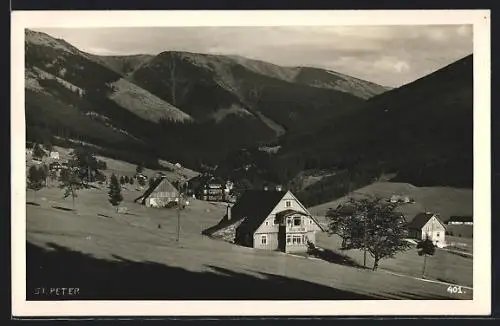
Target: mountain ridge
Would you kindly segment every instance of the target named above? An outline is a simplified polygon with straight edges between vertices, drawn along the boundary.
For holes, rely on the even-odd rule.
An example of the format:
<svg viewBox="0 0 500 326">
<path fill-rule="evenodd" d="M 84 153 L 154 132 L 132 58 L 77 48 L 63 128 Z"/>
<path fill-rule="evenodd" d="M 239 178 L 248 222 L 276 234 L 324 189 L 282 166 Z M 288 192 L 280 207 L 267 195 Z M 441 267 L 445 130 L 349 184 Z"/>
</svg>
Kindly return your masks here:
<svg viewBox="0 0 500 326">
<path fill-rule="evenodd" d="M 304 197 L 311 199 L 312 193 L 324 191 L 335 181 L 345 187 L 337 195 L 345 195 L 348 191 L 369 184 L 384 174 L 395 173 L 396 177 L 392 181 L 409 183 L 419 186 L 447 186 L 463 188 L 473 188 L 473 55 L 471 54 L 409 84 L 382 94 L 367 101 L 364 106 L 348 112 L 334 120 L 326 121 L 322 127 L 309 133 L 282 140 L 280 152 L 281 159 L 292 161 L 300 158 L 304 165 L 296 168 L 329 168 L 336 167 L 341 173 L 322 185 L 325 190 L 320 190 L 320 185 Z"/>
<path fill-rule="evenodd" d="M 180 162 L 195 169 L 206 164 L 214 166 L 231 159 L 235 150 L 263 145 L 279 148 L 273 155 L 263 154 L 264 160 L 272 160 L 263 169 L 270 179 L 285 184 L 300 171 L 312 169 L 336 169 L 336 173 L 302 196 L 322 196 L 315 193 L 321 186 L 324 193 L 332 183 L 344 186 L 351 183 L 361 185 L 385 173 L 396 173 L 398 181 L 421 185 L 470 185 L 472 157 L 472 56 L 468 56 L 406 85 L 390 90 L 384 87 L 330 70 L 311 67 L 284 67 L 262 61 L 236 56 L 203 54 L 180 51 L 164 51 L 157 55 L 101 56 L 85 53 L 63 40 L 58 40 L 42 33 L 26 31 L 26 54 L 25 87 L 27 130 L 30 139 L 41 139 L 43 134 L 62 139 L 69 137 L 110 148 L 123 150 L 123 155 L 140 155 Z"/>
<path fill-rule="evenodd" d="M 172 51 L 165 51 L 157 55 L 101 56 L 84 52 L 62 39 L 58 39 L 42 32 L 25 30 L 26 67 L 25 74 L 26 103 L 31 109 L 26 112 L 32 116 L 41 105 L 49 106 L 43 111 L 44 116 L 31 120 L 34 124 L 30 128 L 40 128 L 61 138 L 70 131 L 88 140 L 99 141 L 99 135 L 88 133 L 81 127 L 87 124 L 89 130 L 99 129 L 101 124 L 120 134 L 121 143 L 134 142 L 135 146 L 139 144 L 152 143 L 148 147 L 153 156 L 158 154 L 173 156 L 172 160 L 181 161 L 185 159 L 194 164 L 199 161 L 215 162 L 226 154 L 228 150 L 258 142 L 271 141 L 284 134 L 302 128 L 311 128 L 326 115 L 335 115 L 363 103 L 363 99 L 349 93 L 331 89 L 310 86 L 305 83 L 296 83 L 287 76 L 289 69 L 261 61 L 217 55 L 210 55 Z M 65 106 L 74 108 L 67 120 L 53 119 L 54 115 Z M 181 155 L 178 144 L 185 144 L 187 153 Z M 169 68 L 172 64 L 178 68 L 175 77 Z M 195 159 L 188 152 L 200 154 L 201 158 Z M 81 126 L 71 125 L 77 121 Z M 151 147 L 160 147 L 153 151 Z M 230 132 L 232 137 L 225 137 Z"/>
</svg>

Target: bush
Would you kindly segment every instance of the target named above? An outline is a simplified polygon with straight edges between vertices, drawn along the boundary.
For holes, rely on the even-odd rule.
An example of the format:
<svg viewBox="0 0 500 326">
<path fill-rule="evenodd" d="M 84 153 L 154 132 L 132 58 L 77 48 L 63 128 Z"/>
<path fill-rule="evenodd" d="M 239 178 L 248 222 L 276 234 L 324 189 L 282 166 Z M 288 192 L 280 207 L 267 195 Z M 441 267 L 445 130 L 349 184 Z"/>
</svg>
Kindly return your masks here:
<svg viewBox="0 0 500 326">
<path fill-rule="evenodd" d="M 178 206 L 177 203 L 178 202 L 172 201 L 168 203 L 165 205 L 165 208 L 174 208 Z"/>
</svg>

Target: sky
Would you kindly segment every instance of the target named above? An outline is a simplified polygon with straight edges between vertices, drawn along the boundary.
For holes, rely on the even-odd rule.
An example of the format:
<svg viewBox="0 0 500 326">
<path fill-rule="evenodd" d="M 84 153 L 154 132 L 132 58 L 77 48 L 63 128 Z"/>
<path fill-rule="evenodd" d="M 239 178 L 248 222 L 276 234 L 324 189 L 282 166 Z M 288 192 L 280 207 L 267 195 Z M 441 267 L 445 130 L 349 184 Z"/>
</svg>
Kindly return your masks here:
<svg viewBox="0 0 500 326">
<path fill-rule="evenodd" d="M 63 39 L 85 52 L 104 55 L 155 54 L 165 51 L 184 51 L 200 53 L 240 55 L 249 58 L 261 60 L 284 66 L 305 66 L 325 68 L 390 87 L 398 87 L 428 74 L 472 53 L 473 49 L 472 25 L 406 25 L 402 26 L 368 26 L 242 27 L 162 27 L 104 28 L 39 28 L 34 30 L 44 32 L 54 37 Z"/>
</svg>

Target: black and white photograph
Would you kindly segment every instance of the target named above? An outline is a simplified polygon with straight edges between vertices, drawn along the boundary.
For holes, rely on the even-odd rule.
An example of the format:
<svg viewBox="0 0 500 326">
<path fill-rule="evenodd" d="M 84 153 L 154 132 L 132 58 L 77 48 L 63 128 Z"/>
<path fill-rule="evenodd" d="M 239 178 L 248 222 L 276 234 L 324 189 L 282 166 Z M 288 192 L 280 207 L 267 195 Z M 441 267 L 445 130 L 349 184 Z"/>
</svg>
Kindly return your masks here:
<svg viewBox="0 0 500 326">
<path fill-rule="evenodd" d="M 472 10 L 468 12 L 340 13 L 275 13 L 258 18 L 259 13 L 211 13 L 173 17 L 173 13 L 128 13 L 82 12 L 20 13 L 13 35 L 14 64 L 12 117 L 13 197 L 13 271 L 18 267 L 14 296 L 42 316 L 44 307 L 54 313 L 70 304 L 95 306 L 99 302 L 130 302 L 112 311 L 123 316 L 139 310 L 131 302 L 153 302 L 159 314 L 188 314 L 185 307 L 218 305 L 216 309 L 193 314 L 243 314 L 236 305 L 290 304 L 287 315 L 312 315 L 318 308 L 313 304 L 344 304 L 338 308 L 323 308 L 321 314 L 398 314 L 421 307 L 420 313 L 476 314 L 488 312 L 490 291 L 489 86 L 489 11 Z M 58 301 L 51 309 L 43 304 Z M 274 313 L 270 305 L 263 312 Z"/>
</svg>

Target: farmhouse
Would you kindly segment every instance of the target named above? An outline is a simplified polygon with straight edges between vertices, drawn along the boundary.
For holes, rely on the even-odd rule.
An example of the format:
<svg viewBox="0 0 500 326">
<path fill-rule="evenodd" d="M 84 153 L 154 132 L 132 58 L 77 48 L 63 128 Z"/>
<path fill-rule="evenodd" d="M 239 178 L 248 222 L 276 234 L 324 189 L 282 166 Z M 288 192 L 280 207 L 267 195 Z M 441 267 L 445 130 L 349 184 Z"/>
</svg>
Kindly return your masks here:
<svg viewBox="0 0 500 326">
<path fill-rule="evenodd" d="M 139 181 L 140 180 L 147 181 L 148 178 L 144 175 L 140 173 L 137 173 L 134 177 L 135 179 Z"/>
<path fill-rule="evenodd" d="M 189 194 L 193 194 L 198 198 L 202 200 L 209 201 L 225 201 L 229 199 L 229 195 L 230 191 L 233 187 L 233 183 L 229 181 L 225 182 L 219 178 L 213 176 L 209 174 L 203 174 L 205 175 L 200 175 L 193 178 L 188 181 Z"/>
<path fill-rule="evenodd" d="M 200 193 L 200 199 L 207 201 L 223 201 L 225 196 L 224 195 L 224 182 L 218 178 L 212 177 L 204 183 L 199 191 Z"/>
<path fill-rule="evenodd" d="M 54 162 L 49 164 L 49 169 L 54 171 L 58 171 L 62 169 L 63 168 L 61 164 L 57 162 Z"/>
<path fill-rule="evenodd" d="M 232 207 L 228 206 L 227 213 L 217 225 L 202 232 L 203 234 L 219 238 L 245 246 L 261 249 L 288 252 L 303 252 L 307 251 L 308 242 L 315 244 L 315 236 L 317 231 L 324 231 L 320 225 L 290 191 L 285 192 L 279 191 L 247 190 Z"/>
<path fill-rule="evenodd" d="M 445 245 L 445 236 L 446 228 L 443 222 L 439 219 L 438 215 L 430 212 L 426 212 L 424 213 L 420 213 L 415 216 L 411 222 L 407 225 L 409 233 L 409 237 L 411 238 L 420 240 L 429 239 L 436 245 L 440 246 Z"/>
<path fill-rule="evenodd" d="M 472 226 L 473 224 L 473 220 L 472 216 L 451 216 L 447 222 L 447 225 L 468 225 Z"/>
<path fill-rule="evenodd" d="M 410 203 L 414 201 L 408 196 L 398 195 L 392 195 L 389 201 L 392 203 Z"/>
<path fill-rule="evenodd" d="M 165 207 L 170 203 L 178 201 L 179 191 L 166 179 L 165 175 L 161 177 L 156 179 L 153 183 L 144 193 L 144 194 L 134 200 L 134 202 L 139 202 L 144 205 L 148 207 Z"/>
<path fill-rule="evenodd" d="M 53 159 L 59 160 L 60 156 L 59 157 L 59 152 L 55 151 L 51 151 L 49 155 L 50 158 Z"/>
</svg>

